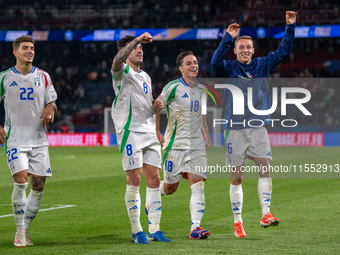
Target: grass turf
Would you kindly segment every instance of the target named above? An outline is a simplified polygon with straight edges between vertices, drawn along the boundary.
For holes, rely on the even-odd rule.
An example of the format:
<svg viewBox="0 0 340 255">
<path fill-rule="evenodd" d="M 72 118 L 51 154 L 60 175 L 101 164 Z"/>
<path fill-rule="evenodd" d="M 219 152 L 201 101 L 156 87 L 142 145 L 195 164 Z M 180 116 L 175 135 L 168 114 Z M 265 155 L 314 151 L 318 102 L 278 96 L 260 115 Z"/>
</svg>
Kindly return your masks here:
<svg viewBox="0 0 340 255">
<path fill-rule="evenodd" d="M 206 209 L 201 227 L 210 231 L 211 235 L 207 240 L 190 240 L 188 236 L 190 231 L 190 220 L 189 203 L 191 191 L 187 181 L 183 180 L 174 195 L 162 197 L 162 211 L 161 230 L 168 233 L 167 237 L 173 240 L 173 243 L 164 243 L 154 242 L 150 245 L 136 245 L 130 241 L 130 227 L 124 200 L 126 181 L 125 173 L 121 168 L 121 159 L 116 147 L 108 148 L 100 147 L 86 148 L 50 148 L 51 161 L 53 177 L 47 180 L 41 209 L 62 205 L 77 205 L 73 207 L 40 212 L 30 227 L 31 239 L 35 246 L 18 249 L 14 247 L 15 222 L 13 217 L 0 218 L 0 254 L 128 254 L 140 252 L 150 254 L 232 254 L 336 254 L 340 249 L 338 238 L 338 226 L 340 222 L 340 197 L 339 180 L 340 172 L 322 176 L 331 178 L 319 178 L 318 173 L 301 174 L 297 177 L 313 177 L 311 178 L 288 178 L 295 175 L 282 174 L 273 179 L 273 192 L 271 209 L 276 217 L 281 219 L 279 227 L 259 228 L 261 213 L 257 192 L 257 180 L 256 175 L 246 173 L 243 183 L 244 196 L 243 217 L 245 230 L 248 235 L 244 238 L 236 238 L 233 234 L 233 218 L 229 198 L 229 180 L 226 174 L 210 174 L 205 186 L 206 202 Z M 273 148 L 273 165 L 308 164 L 314 163 L 331 165 L 339 164 L 340 148 L 329 148 Z M 13 181 L 3 155 L 0 159 L 0 205 L 0 216 L 13 213 L 10 205 Z M 225 148 L 211 148 L 208 152 L 209 164 L 223 164 Z M 141 221 L 144 231 L 148 230 L 147 217 L 141 209 Z M 142 206 L 145 202 L 145 180 L 143 179 L 141 186 Z"/>
</svg>

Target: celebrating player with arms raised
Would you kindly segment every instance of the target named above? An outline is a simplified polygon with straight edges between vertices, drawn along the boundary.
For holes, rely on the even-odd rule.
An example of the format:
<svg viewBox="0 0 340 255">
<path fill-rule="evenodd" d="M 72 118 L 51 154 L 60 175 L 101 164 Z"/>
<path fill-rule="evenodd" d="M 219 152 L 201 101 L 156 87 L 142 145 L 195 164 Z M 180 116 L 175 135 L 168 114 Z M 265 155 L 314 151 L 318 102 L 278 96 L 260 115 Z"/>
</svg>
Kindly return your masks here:
<svg viewBox="0 0 340 255">
<path fill-rule="evenodd" d="M 260 221 L 260 225 L 265 227 L 278 225 L 280 221 L 271 214 L 269 208 L 271 203 L 272 183 L 270 176 L 269 167 L 272 158 L 268 134 L 265 127 L 251 127 L 248 123 L 252 120 L 259 120 L 266 124 L 266 116 L 261 116 L 253 114 L 249 109 L 247 103 L 247 99 L 244 107 L 245 115 L 233 115 L 233 98 L 230 90 L 224 89 L 222 92 L 222 98 L 225 109 L 225 118 L 229 122 L 222 127 L 225 132 L 225 143 L 228 148 L 226 158 L 226 165 L 236 167 L 236 171 L 231 173 L 230 198 L 234 215 L 235 236 L 240 237 L 246 236 L 243 226 L 243 222 L 241 216 L 243 200 L 243 192 L 242 187 L 243 173 L 241 170 L 244 165 L 244 160 L 249 156 L 254 160 L 259 169 L 260 178 L 258 184 L 258 190 L 262 211 L 262 217 Z M 286 20 L 287 24 L 284 36 L 280 46 L 275 52 L 271 53 L 266 57 L 251 59 L 254 52 L 253 42 L 251 37 L 247 36 L 242 36 L 235 40 L 235 45 L 234 52 L 237 56 L 237 60 L 224 60 L 224 56 L 229 49 L 239 33 L 239 25 L 235 23 L 229 26 L 226 33 L 214 54 L 211 61 L 216 77 L 222 77 L 234 78 L 229 82 L 241 89 L 246 99 L 248 87 L 252 87 L 253 91 L 252 97 L 254 106 L 259 110 L 267 110 L 270 105 L 270 95 L 266 80 L 261 78 L 267 78 L 273 68 L 292 50 L 296 23 L 296 12 L 290 11 L 286 11 Z M 237 125 L 230 125 L 233 121 Z M 245 123 L 244 127 L 239 124 Z"/>
<path fill-rule="evenodd" d="M 122 156 L 122 164 L 127 176 L 127 185 L 125 197 L 126 205 L 132 229 L 131 240 L 138 244 L 150 244 L 143 231 L 140 222 L 140 207 L 141 203 L 139 189 L 142 173 L 144 174 L 147 184 L 146 206 L 148 210 L 149 224 L 148 240 L 167 242 L 173 242 L 166 238 L 160 230 L 161 206 L 161 197 L 159 191 L 160 182 L 161 152 L 161 147 L 156 135 L 155 114 L 152 103 L 153 102 L 151 80 L 148 74 L 140 69 L 143 59 L 143 55 L 142 44 L 152 42 L 152 38 L 149 33 L 145 33 L 137 38 L 132 36 L 127 36 L 118 41 L 118 52 L 113 61 L 111 72 L 113 79 L 113 86 L 116 96 L 112 106 L 112 116 L 117 134 L 119 148 Z"/>
</svg>

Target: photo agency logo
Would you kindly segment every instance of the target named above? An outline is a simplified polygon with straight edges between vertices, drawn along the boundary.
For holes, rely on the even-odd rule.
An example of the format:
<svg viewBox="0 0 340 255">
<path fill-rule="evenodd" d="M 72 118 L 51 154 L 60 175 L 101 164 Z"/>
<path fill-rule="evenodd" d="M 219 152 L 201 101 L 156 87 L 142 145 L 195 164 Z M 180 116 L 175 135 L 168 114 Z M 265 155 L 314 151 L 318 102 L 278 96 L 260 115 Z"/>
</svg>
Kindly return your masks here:
<svg viewBox="0 0 340 255">
<path fill-rule="evenodd" d="M 240 116 L 245 115 L 245 108 L 249 109 L 250 113 L 257 116 L 268 116 L 277 110 L 278 104 L 278 87 L 272 87 L 272 104 L 269 109 L 259 110 L 254 107 L 253 87 L 248 87 L 246 92 L 244 92 L 237 86 L 230 84 L 215 84 L 213 88 L 207 85 L 218 97 L 222 106 L 221 100 L 214 88 L 219 89 L 227 89 L 231 94 L 232 98 L 233 99 L 226 103 L 232 105 L 232 116 Z M 287 105 L 294 105 L 306 116 L 310 116 L 312 115 L 303 104 L 309 102 L 311 98 L 311 94 L 310 91 L 304 88 L 292 87 L 281 87 L 281 98 L 280 96 L 281 103 L 280 107 L 281 111 L 281 116 L 287 116 Z M 296 127 L 299 122 L 295 119 L 281 119 L 263 118 L 259 119 L 253 118 L 250 119 L 244 118 L 242 122 L 231 119 L 213 119 L 213 127 L 220 125 L 225 125 L 229 123 L 230 127 L 243 125 L 243 127 L 261 127 L 268 124 L 272 127 L 279 122 L 282 127 Z M 207 110 L 207 100 L 202 100 L 202 114 L 206 114 Z M 289 94 L 304 96 L 300 98 L 288 98 Z M 213 99 L 217 107 L 216 103 L 210 92 L 209 94 Z M 247 104 L 245 104 L 245 97 L 247 100 Z"/>
<path fill-rule="evenodd" d="M 205 93 L 202 94 L 202 115 L 206 115 L 207 113 L 207 94 L 211 97 L 215 105 L 216 107 L 217 105 L 216 101 L 215 99 L 211 92 L 208 89 L 209 89 L 217 96 L 217 100 L 218 99 L 221 106 L 223 105 L 220 97 L 217 92 L 212 86 L 205 84 L 204 85 L 207 89 L 202 88 L 199 88 L 205 92 Z"/>
</svg>

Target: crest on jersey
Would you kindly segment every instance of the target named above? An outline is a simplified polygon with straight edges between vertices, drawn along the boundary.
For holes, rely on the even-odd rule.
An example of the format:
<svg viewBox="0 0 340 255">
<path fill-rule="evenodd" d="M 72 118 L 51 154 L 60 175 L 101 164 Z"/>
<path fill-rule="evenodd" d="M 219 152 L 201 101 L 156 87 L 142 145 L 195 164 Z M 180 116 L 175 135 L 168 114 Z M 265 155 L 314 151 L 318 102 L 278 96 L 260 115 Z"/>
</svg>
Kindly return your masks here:
<svg viewBox="0 0 340 255">
<path fill-rule="evenodd" d="M 132 167 L 135 163 L 134 158 L 133 157 L 129 157 L 129 163 Z"/>
<path fill-rule="evenodd" d="M 36 77 L 34 79 L 34 84 L 36 87 L 40 87 L 41 81 L 40 83 L 40 78 Z"/>
</svg>

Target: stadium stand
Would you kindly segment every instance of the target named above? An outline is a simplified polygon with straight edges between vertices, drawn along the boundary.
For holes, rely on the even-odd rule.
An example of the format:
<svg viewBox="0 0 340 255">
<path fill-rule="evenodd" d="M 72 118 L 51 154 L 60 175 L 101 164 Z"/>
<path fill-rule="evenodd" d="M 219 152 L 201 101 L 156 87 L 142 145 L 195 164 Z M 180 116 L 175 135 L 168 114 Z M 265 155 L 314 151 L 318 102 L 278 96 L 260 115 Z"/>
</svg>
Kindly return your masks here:
<svg viewBox="0 0 340 255">
<path fill-rule="evenodd" d="M 0 18 L 0 29 L 83 29 L 133 27 L 150 27 L 150 23 L 162 27 L 224 27 L 233 22 L 239 22 L 242 26 L 275 25 L 282 25 L 282 17 L 275 13 L 284 13 L 288 6 L 296 8 L 299 14 L 298 18 L 299 24 L 334 24 L 340 21 L 339 8 L 340 2 L 331 0 L 325 3 L 318 0 L 290 1 L 277 0 L 273 1 L 263 0 L 221 1 L 217 7 L 212 1 L 163 1 L 132 0 L 127 2 L 122 0 L 102 0 L 95 4 L 89 0 L 43 0 L 38 2 L 29 0 L 19 0 L 14 2 L 2 1 L 3 14 Z M 36 42 L 37 53 L 33 64 L 50 73 L 58 94 L 58 103 L 59 111 L 55 125 L 51 127 L 51 131 L 60 132 L 67 127 L 68 132 L 91 131 L 102 131 L 103 108 L 109 106 L 115 97 L 112 89 L 110 67 L 117 50 L 115 42 Z M 296 39 L 292 53 L 280 63 L 270 77 L 276 78 L 319 78 L 324 77 L 335 78 L 340 76 L 340 38 L 320 38 L 318 39 Z M 213 77 L 210 59 L 219 42 L 214 40 L 198 40 L 196 41 L 163 41 L 145 45 L 145 60 L 142 68 L 152 76 L 155 98 L 159 94 L 166 83 L 179 75 L 175 63 L 174 55 L 184 50 L 190 49 L 198 56 L 200 65 L 200 77 Z M 316 125 L 322 121 L 330 126 L 339 125 L 340 115 L 340 107 L 335 100 L 340 94 L 340 87 L 336 84 L 316 84 L 309 88 L 313 97 L 319 99 L 317 104 L 311 106 L 317 113 L 313 119 L 304 119 L 302 115 L 296 117 L 305 125 Z M 256 39 L 254 57 L 264 56 L 278 48 L 280 40 L 272 39 Z M 0 69 L 4 70 L 15 64 L 11 44 L 3 41 L 0 45 Z M 232 59 L 236 57 L 231 50 L 226 57 Z M 0 115 L 3 120 L 3 110 Z"/>
<path fill-rule="evenodd" d="M 6 29 L 71 29 L 137 28 L 153 27 L 213 27 L 224 26 L 233 22 L 237 22 L 244 26 L 271 26 L 282 25 L 282 17 L 276 13 L 284 13 L 288 7 L 298 12 L 299 23 L 304 25 L 313 24 L 336 24 L 340 22 L 340 1 L 332 0 L 325 1 L 317 0 L 305 0 L 301 1 L 283 0 L 249 0 L 229 1 L 225 0 L 219 1 L 218 5 L 212 0 L 163 1 L 149 0 L 102 0 L 98 1 L 82 0 L 45 0 L 39 1 L 21 0 L 16 2 L 2 1 L 2 15 L 0 19 L 0 29 Z"/>
</svg>

